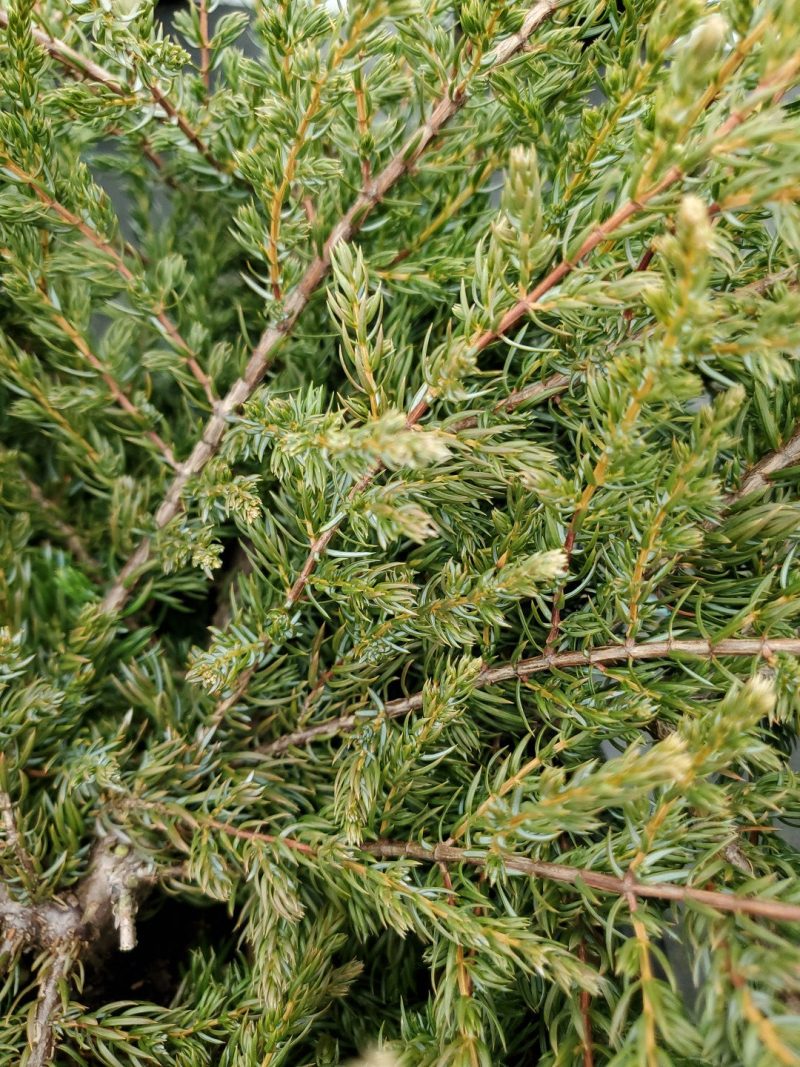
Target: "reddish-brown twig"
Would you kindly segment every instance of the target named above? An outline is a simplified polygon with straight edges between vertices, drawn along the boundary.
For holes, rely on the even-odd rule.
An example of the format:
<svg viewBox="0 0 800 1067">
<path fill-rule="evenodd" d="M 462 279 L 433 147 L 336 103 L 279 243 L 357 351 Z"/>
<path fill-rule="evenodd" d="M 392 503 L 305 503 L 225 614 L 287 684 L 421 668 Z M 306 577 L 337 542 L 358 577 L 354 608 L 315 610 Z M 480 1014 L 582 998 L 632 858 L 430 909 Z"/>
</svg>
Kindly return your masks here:
<svg viewBox="0 0 800 1067">
<path fill-rule="evenodd" d="M 800 638 L 729 638 L 717 642 L 701 639 L 669 639 L 664 641 L 639 643 L 629 642 L 592 649 L 551 653 L 493 667 L 485 666 L 477 677 L 476 688 L 483 688 L 514 680 L 524 681 L 538 673 L 586 667 L 600 667 L 605 664 L 658 660 L 678 656 L 710 658 L 728 656 L 743 657 L 762 656 L 767 658 L 780 653 L 800 655 Z M 352 731 L 369 720 L 358 714 L 347 714 L 281 736 L 258 750 L 260 755 L 277 755 L 291 748 Z M 398 718 L 423 707 L 423 692 L 386 702 L 376 713 L 382 718 Z"/>
<path fill-rule="evenodd" d="M 612 895 L 696 904 L 729 913 L 745 914 L 782 922 L 800 922 L 800 905 L 764 897 L 753 897 L 696 888 L 665 881 L 650 883 L 638 881 L 632 876 L 621 878 L 588 868 L 535 860 L 516 854 L 499 855 L 505 872 L 568 885 L 583 886 Z M 418 842 L 381 840 L 362 844 L 356 851 L 382 859 L 407 858 L 430 864 L 445 865 L 461 864 L 482 869 L 499 858 L 497 853 L 484 853 L 475 848 L 462 848 L 443 843 L 426 844 Z M 288 836 L 265 833 L 252 829 L 241 828 L 204 815 L 197 819 L 187 811 L 169 810 L 191 828 L 210 827 L 225 835 L 250 842 L 281 846 L 313 859 L 319 851 L 316 847 Z M 361 871 L 364 867 L 355 856 L 340 856 L 340 863 Z M 0 886 L 0 917 L 2 917 L 3 891 Z M 142 807 L 141 802 L 137 800 L 130 804 L 131 808 Z"/>
<path fill-rule="evenodd" d="M 627 878 L 621 878 L 584 868 L 533 860 L 523 856 L 512 855 L 501 858 L 507 872 L 544 880 L 591 888 L 601 892 L 619 896 L 643 898 L 696 904 L 731 913 L 746 914 L 784 922 L 800 922 L 800 905 L 765 898 L 747 897 L 664 882 L 650 884 Z M 410 858 L 429 863 L 462 863 L 469 866 L 484 867 L 491 859 L 472 850 L 440 844 L 428 846 L 415 842 L 380 841 L 363 845 L 361 850 L 381 858 Z"/>
<path fill-rule="evenodd" d="M 210 88 L 210 54 L 208 8 L 208 0 L 198 0 L 199 33 L 200 43 L 200 76 L 203 82 L 207 95 Z"/>
<path fill-rule="evenodd" d="M 146 421 L 145 416 L 132 402 L 108 368 L 89 347 L 85 339 L 69 320 L 55 310 L 55 307 L 43 293 L 41 298 L 48 303 L 54 322 L 71 342 L 82 357 L 101 377 L 113 399 L 121 410 L 130 415 L 140 424 Z M 170 447 L 155 430 L 144 428 L 144 434 L 164 457 L 166 461 L 173 469 L 177 469 L 178 464 Z"/>
</svg>

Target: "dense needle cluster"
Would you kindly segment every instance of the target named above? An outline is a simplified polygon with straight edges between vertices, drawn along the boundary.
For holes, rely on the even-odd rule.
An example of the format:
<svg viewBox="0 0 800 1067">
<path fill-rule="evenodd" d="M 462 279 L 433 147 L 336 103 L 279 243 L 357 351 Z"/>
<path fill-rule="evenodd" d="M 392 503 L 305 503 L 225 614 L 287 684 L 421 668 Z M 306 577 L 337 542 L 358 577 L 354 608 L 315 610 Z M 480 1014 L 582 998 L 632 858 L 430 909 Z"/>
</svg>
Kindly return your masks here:
<svg viewBox="0 0 800 1067">
<path fill-rule="evenodd" d="M 0 0 L 0 1065 L 333 1066 L 376 1046 L 401 1067 L 767 1067 L 800 1064 L 800 861 L 792 837 L 800 796 L 791 761 L 800 719 L 800 369 L 800 3 L 796 0 L 338 0 L 257 0 L 247 13 L 192 0 L 166 33 L 148 0 Z M 143 927 L 176 906 L 198 932 L 159 976 L 121 977 Z"/>
</svg>

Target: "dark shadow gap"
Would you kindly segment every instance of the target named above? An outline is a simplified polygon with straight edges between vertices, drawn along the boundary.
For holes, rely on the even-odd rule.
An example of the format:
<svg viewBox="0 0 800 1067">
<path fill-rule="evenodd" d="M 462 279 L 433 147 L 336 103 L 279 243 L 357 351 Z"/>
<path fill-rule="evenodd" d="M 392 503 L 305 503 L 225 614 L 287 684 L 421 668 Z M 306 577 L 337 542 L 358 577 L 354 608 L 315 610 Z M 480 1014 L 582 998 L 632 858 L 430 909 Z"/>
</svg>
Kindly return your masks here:
<svg viewBox="0 0 800 1067">
<path fill-rule="evenodd" d="M 90 1010 L 95 1010 L 110 1002 L 125 1000 L 149 1001 L 164 1006 L 171 1004 L 190 961 L 192 950 L 205 948 L 212 949 L 219 959 L 228 960 L 235 952 L 236 935 L 233 920 L 224 904 L 202 905 L 173 897 L 156 896 L 143 904 L 137 923 L 137 945 L 132 951 L 123 953 L 115 949 L 99 960 L 87 961 L 85 982 L 80 1001 Z"/>
</svg>

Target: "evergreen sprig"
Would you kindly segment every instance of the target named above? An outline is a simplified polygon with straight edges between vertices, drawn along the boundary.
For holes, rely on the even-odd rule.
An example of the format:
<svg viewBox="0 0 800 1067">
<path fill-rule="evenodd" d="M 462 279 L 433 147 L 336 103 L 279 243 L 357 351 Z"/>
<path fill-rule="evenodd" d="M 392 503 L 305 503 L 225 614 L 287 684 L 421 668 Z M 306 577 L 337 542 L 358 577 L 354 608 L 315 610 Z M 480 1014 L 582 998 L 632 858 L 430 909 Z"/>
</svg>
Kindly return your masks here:
<svg viewBox="0 0 800 1067">
<path fill-rule="evenodd" d="M 0 958 L 0 1064 L 210 1065 L 371 1063 L 450 1067 L 535 1063 L 548 1067 L 758 1067 L 800 1063 L 800 864 L 791 831 L 800 817 L 793 759 L 800 716 L 798 525 L 800 293 L 800 6 L 796 0 L 632 0 L 259 2 L 243 13 L 192 0 L 167 29 L 143 0 L 1 0 L 0 37 Z M 107 993 L 107 977 L 168 894 L 198 922 L 206 904 L 224 902 L 234 932 L 199 940 L 172 964 L 162 1004 L 133 982 L 122 1001 Z"/>
</svg>

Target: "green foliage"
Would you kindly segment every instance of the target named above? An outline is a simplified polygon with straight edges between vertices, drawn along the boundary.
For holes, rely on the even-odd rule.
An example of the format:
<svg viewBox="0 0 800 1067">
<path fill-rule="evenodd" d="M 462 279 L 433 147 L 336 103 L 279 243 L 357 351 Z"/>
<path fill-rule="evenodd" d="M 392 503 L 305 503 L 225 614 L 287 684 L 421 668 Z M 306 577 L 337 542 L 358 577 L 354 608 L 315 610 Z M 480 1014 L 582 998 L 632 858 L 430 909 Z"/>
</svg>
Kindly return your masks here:
<svg viewBox="0 0 800 1067">
<path fill-rule="evenodd" d="M 798 788 L 792 762 L 800 719 L 798 514 L 800 459 L 800 6 L 796 0 L 567 0 L 347 0 L 259 0 L 245 14 L 192 0 L 167 29 L 141 0 L 0 0 L 0 1031 L 0 1063 L 186 1067 L 347 1063 L 354 1054 L 405 1067 L 668 1067 L 800 1064 Z M 172 985 L 159 1004 L 132 985 L 122 1000 L 92 986 L 130 907 L 158 910 L 168 894 L 198 920 L 209 901 L 228 910 L 233 933 L 174 952 Z M 104 857 L 131 850 L 152 869 L 86 897 Z"/>
</svg>

